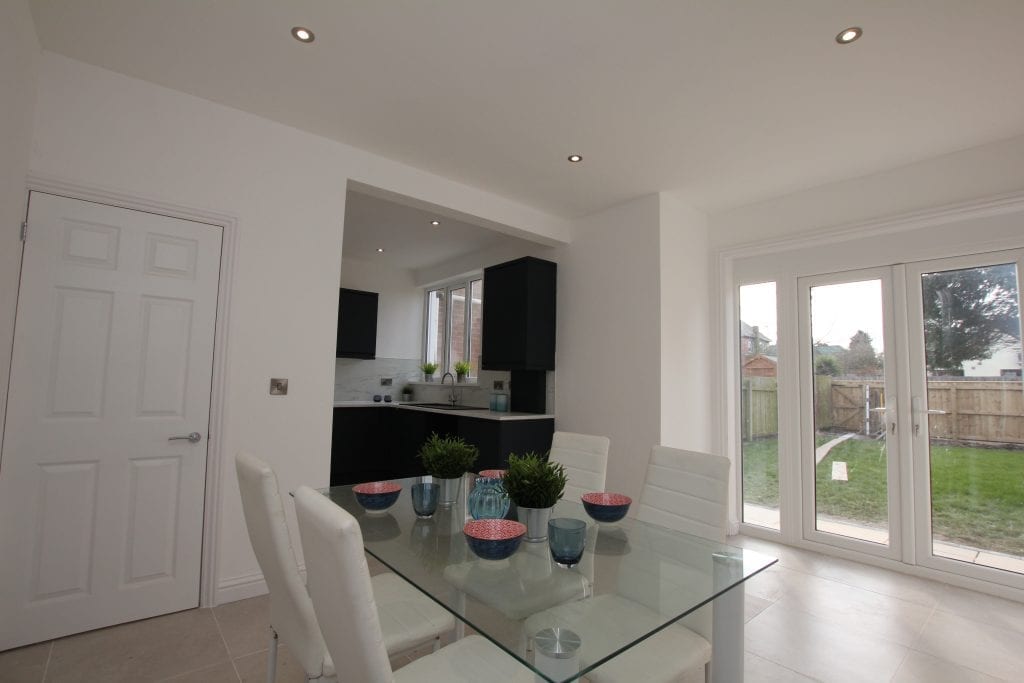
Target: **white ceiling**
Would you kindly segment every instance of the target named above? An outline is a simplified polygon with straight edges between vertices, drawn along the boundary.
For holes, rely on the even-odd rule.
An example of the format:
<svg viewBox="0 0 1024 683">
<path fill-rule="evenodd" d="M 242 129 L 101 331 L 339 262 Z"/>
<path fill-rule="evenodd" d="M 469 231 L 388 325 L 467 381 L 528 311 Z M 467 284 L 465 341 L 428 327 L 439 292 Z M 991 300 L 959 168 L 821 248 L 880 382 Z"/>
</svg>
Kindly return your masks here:
<svg viewBox="0 0 1024 683">
<path fill-rule="evenodd" d="M 47 49 L 290 124 L 566 216 L 581 215 L 653 190 L 678 190 L 696 207 L 712 211 L 912 162 L 1024 133 L 1024 7 L 1022 0 L 644 0 L 615 2 L 610 0 L 215 0 L 34 0 L 33 12 L 41 42 Z M 833 36 L 850 24 L 864 27 L 865 35 L 851 46 L 837 46 Z M 318 38 L 311 46 L 298 43 L 288 33 L 293 25 L 309 26 Z M 569 153 L 584 154 L 583 164 L 568 164 Z"/>
<path fill-rule="evenodd" d="M 346 196 L 343 244 L 343 258 L 351 258 L 392 268 L 417 270 L 432 267 L 468 254 L 504 245 L 520 245 L 525 250 L 537 247 L 534 243 L 420 209 L 350 190 Z M 441 222 L 438 226 L 431 225 L 431 219 Z M 384 253 L 377 252 L 377 248 L 384 248 Z"/>
</svg>

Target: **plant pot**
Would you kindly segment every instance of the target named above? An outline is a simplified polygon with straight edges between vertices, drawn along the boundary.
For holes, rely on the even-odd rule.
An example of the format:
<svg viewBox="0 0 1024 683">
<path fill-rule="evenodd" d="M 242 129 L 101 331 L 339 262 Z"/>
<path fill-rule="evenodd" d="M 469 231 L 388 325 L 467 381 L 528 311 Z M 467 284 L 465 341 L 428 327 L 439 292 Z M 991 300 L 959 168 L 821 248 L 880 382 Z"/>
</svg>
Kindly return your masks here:
<svg viewBox="0 0 1024 683">
<path fill-rule="evenodd" d="M 433 374 L 428 374 L 424 373 L 424 381 L 427 382 L 433 382 Z"/>
<path fill-rule="evenodd" d="M 451 507 L 458 499 L 460 491 L 460 487 L 463 477 L 447 479 L 434 477 L 434 481 L 441 485 L 439 500 L 439 505 L 443 507 Z"/>
<path fill-rule="evenodd" d="M 462 373 L 457 373 L 457 383 L 461 383 L 465 382 L 466 378 L 466 374 Z"/>
<path fill-rule="evenodd" d="M 541 542 L 547 540 L 548 522 L 553 508 L 530 508 L 519 506 L 517 512 L 518 518 L 520 522 L 526 525 L 527 529 L 524 540 L 528 542 Z"/>
<path fill-rule="evenodd" d="M 403 393 L 402 396 L 402 401 L 405 402 L 411 402 L 413 399 L 413 395 L 410 393 Z"/>
</svg>

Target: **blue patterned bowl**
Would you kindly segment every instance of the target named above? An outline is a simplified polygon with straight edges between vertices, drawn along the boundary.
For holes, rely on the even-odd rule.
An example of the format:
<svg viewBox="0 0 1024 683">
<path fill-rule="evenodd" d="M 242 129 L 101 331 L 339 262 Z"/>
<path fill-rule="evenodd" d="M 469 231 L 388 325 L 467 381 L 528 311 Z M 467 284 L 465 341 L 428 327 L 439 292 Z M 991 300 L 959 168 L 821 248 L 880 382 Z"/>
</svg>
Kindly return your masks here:
<svg viewBox="0 0 1024 683">
<path fill-rule="evenodd" d="M 369 511 L 381 511 L 387 509 L 397 501 L 401 491 L 401 486 L 393 482 L 380 481 L 358 484 L 352 489 L 359 504 Z"/>
<path fill-rule="evenodd" d="M 582 503 L 587 513 L 598 522 L 610 523 L 619 521 L 625 517 L 632 502 L 631 498 L 622 494 L 602 492 L 594 492 L 582 495 Z"/>
<path fill-rule="evenodd" d="M 499 560 L 508 558 L 517 550 L 526 531 L 526 526 L 516 521 L 501 519 L 482 519 L 468 521 L 464 527 L 464 534 L 471 550 L 482 559 Z"/>
</svg>

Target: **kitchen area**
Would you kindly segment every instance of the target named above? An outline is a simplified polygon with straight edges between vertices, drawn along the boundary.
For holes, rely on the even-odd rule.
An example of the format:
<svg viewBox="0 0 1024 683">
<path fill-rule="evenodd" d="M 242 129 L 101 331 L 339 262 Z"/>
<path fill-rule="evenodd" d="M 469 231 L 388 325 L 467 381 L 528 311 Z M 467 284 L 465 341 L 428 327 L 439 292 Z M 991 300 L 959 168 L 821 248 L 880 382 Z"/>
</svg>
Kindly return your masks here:
<svg viewBox="0 0 1024 683">
<path fill-rule="evenodd" d="M 438 207 L 427 207 L 402 197 L 381 195 L 360 185 L 347 192 L 337 339 L 330 484 L 336 485 L 420 475 L 425 473 L 416 454 L 429 435 L 456 436 L 479 448 L 476 470 L 505 467 L 509 453 L 547 452 L 554 429 L 554 379 L 557 264 L 544 258 L 549 247 L 475 224 Z"/>
</svg>

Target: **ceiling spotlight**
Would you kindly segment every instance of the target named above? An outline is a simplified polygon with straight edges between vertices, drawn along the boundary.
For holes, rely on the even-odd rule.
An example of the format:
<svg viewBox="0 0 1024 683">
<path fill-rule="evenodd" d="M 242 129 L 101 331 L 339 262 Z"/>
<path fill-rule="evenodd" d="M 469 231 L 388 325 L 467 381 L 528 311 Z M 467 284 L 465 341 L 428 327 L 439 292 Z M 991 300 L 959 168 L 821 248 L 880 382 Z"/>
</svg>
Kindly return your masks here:
<svg viewBox="0 0 1024 683">
<path fill-rule="evenodd" d="M 315 39 L 314 34 L 307 28 L 296 26 L 291 29 L 291 33 L 296 40 L 305 43 L 312 43 Z"/>
<path fill-rule="evenodd" d="M 438 226 L 440 225 L 440 221 L 435 219 L 430 222 L 432 226 Z"/>
<path fill-rule="evenodd" d="M 573 154 L 569 156 L 568 157 L 568 161 L 572 163 L 577 163 L 582 161 L 582 156 L 577 154 Z"/>
<path fill-rule="evenodd" d="M 837 43 L 845 45 L 854 42 L 862 35 L 863 31 L 860 27 L 850 27 L 837 34 L 835 39 Z"/>
<path fill-rule="evenodd" d="M 382 248 L 378 248 L 376 249 L 377 253 L 384 253 L 385 250 Z"/>
</svg>

